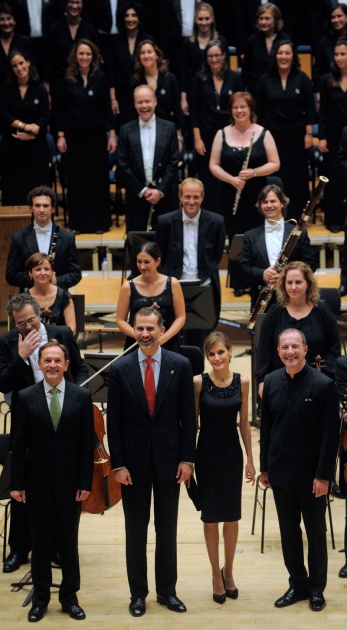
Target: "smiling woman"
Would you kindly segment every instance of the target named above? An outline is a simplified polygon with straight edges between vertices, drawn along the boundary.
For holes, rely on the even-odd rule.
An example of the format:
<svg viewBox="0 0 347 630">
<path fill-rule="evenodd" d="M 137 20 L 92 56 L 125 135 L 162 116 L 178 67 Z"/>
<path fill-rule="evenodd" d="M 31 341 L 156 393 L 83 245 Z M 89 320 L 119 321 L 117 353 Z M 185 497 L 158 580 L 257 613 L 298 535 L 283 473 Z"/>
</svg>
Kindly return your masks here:
<svg viewBox="0 0 347 630">
<path fill-rule="evenodd" d="M 323 366 L 322 371 L 330 377 L 334 377 L 336 360 L 340 355 L 340 340 L 336 320 L 328 305 L 319 300 L 319 291 L 317 283 L 312 271 L 305 263 L 296 261 L 290 263 L 283 269 L 278 278 L 276 287 L 278 303 L 272 306 L 266 314 L 262 325 L 257 355 L 256 378 L 259 384 L 259 393 L 262 394 L 263 384 L 265 375 L 283 366 L 277 351 L 278 339 L 279 334 L 287 328 L 293 328 L 303 332 L 307 340 L 308 350 L 306 359 L 309 364 L 313 365 L 318 354 L 323 360 Z"/>
<path fill-rule="evenodd" d="M 74 334 L 76 333 L 76 322 L 74 306 L 70 294 L 64 289 L 51 283 L 54 272 L 53 263 L 51 257 L 45 254 L 39 252 L 29 257 L 25 265 L 25 270 L 33 285 L 29 290 L 30 295 L 36 299 L 40 307 L 40 313 L 41 321 L 52 324 L 69 326 Z"/>
</svg>

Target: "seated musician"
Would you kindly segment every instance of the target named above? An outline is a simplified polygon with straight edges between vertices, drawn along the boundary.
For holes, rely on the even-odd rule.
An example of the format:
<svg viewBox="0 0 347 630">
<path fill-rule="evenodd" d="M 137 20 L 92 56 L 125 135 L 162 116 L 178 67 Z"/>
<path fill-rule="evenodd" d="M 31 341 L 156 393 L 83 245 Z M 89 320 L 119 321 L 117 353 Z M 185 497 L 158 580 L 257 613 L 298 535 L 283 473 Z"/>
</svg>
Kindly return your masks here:
<svg viewBox="0 0 347 630">
<path fill-rule="evenodd" d="M 279 186 L 270 183 L 260 191 L 257 203 L 258 210 L 265 218 L 264 224 L 244 233 L 243 247 L 240 255 L 239 264 L 242 277 L 250 283 L 251 291 L 251 309 L 253 309 L 262 286 L 268 283 L 274 286 L 279 278 L 275 268 L 275 264 L 282 249 L 294 227 L 294 223 L 285 223 L 284 220 L 289 200 Z M 288 260 L 300 260 L 304 262 L 315 272 L 316 266 L 315 256 L 311 247 L 307 231 L 304 229 L 295 246 Z M 270 303 L 275 303 L 275 293 Z"/>
</svg>

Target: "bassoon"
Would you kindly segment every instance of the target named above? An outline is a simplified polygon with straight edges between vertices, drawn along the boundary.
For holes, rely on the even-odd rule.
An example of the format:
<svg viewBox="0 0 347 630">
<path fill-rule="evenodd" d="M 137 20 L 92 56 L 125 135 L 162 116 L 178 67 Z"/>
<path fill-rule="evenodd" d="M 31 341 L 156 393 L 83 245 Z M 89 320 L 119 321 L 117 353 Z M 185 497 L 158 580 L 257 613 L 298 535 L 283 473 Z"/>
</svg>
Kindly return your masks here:
<svg viewBox="0 0 347 630">
<path fill-rule="evenodd" d="M 324 186 L 329 182 L 328 177 L 320 176 L 318 185 L 314 191 L 311 198 L 304 209 L 301 217 L 292 231 L 279 254 L 274 266 L 275 270 L 279 273 L 286 265 L 291 254 L 308 221 L 311 216 L 323 190 Z M 264 313 L 275 289 L 275 285 L 269 282 L 262 286 L 256 303 L 252 311 L 248 327 L 249 331 L 253 329 L 255 324 L 256 318 L 259 313 Z"/>
</svg>

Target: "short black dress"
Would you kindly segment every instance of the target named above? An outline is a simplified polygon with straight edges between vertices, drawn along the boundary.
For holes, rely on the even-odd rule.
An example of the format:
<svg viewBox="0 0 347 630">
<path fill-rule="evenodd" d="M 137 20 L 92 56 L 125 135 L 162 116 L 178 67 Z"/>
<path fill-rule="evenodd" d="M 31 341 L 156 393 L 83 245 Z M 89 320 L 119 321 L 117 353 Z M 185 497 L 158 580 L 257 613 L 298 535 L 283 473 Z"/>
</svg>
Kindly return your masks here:
<svg viewBox="0 0 347 630">
<path fill-rule="evenodd" d="M 61 287 L 57 287 L 57 293 L 53 304 L 46 308 L 40 308 L 40 318 L 43 323 L 48 323 L 53 325 L 64 326 L 66 325 L 64 315 L 64 310 L 68 305 L 70 301 L 71 297 L 70 293 Z M 46 320 L 44 311 L 50 310 L 51 313 Z"/>
<path fill-rule="evenodd" d="M 151 297 L 141 295 L 137 290 L 133 280 L 129 280 L 131 294 L 130 298 L 129 319 L 128 323 L 132 326 L 134 325 L 134 319 L 135 315 L 140 308 L 147 307 L 151 307 L 156 304 L 163 317 L 165 329 L 168 330 L 171 326 L 175 318 L 172 292 L 171 277 L 168 277 L 165 287 L 161 294 Z M 164 344 L 163 345 L 164 348 L 175 352 L 180 352 L 179 335 L 177 334 Z M 127 336 L 124 348 L 125 350 L 135 342 L 134 338 Z"/>
<path fill-rule="evenodd" d="M 228 387 L 220 388 L 214 385 L 209 375 L 205 372 L 202 376 L 202 388 L 200 398 L 200 431 L 197 448 L 196 461 L 196 477 L 202 501 L 202 508 L 201 521 L 206 522 L 227 522 L 241 520 L 241 497 L 243 466 L 243 456 L 236 424 L 237 415 L 241 407 L 242 401 L 241 381 L 240 374 L 234 373 L 232 382 Z"/>
</svg>

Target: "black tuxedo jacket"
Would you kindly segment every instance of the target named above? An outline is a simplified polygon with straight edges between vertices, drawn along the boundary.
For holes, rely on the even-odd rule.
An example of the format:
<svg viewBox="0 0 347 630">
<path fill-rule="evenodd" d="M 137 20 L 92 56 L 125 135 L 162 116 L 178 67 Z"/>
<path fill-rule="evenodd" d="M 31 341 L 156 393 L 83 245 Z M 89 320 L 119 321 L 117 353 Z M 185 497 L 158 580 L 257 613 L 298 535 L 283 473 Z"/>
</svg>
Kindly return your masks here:
<svg viewBox="0 0 347 630">
<path fill-rule="evenodd" d="M 148 474 L 152 456 L 160 478 L 165 482 L 174 482 L 179 462 L 194 462 L 196 432 L 192 372 L 189 361 L 180 355 L 163 349 L 155 406 L 154 417 L 150 416 L 141 375 L 137 351 L 126 356 L 111 366 L 109 379 L 108 400 L 107 429 L 112 468 L 128 467 L 134 484 Z"/>
<path fill-rule="evenodd" d="M 26 227 L 13 233 L 7 262 L 6 275 L 6 280 L 10 285 L 20 287 L 21 292 L 26 287 L 31 287 L 30 281 L 25 271 L 25 263 L 29 256 L 39 251 L 35 231 L 32 223 Z M 74 235 L 63 228 L 59 228 L 56 247 L 54 266 L 57 277 L 57 285 L 67 289 L 78 284 L 82 277 L 79 259 Z M 52 229 L 51 242 L 53 237 L 53 231 Z"/>
<path fill-rule="evenodd" d="M 49 29 L 63 14 L 59 0 L 46 0 L 40 4 L 42 4 L 42 29 L 43 35 L 46 35 Z M 13 6 L 16 22 L 16 30 L 21 34 L 30 36 L 30 25 L 28 8 L 28 4 L 27 0 L 13 0 L 9 3 Z"/>
<path fill-rule="evenodd" d="M 145 199 L 138 196 L 146 185 L 146 181 L 144 168 L 139 126 L 139 121 L 137 119 L 123 125 L 121 128 L 118 142 L 116 158 L 120 176 L 126 188 L 126 215 L 127 231 L 146 230 L 149 205 Z M 156 183 L 158 189 L 165 195 L 155 206 L 155 221 L 160 214 L 172 210 L 175 206 L 175 185 L 177 177 L 178 151 L 177 133 L 173 123 L 156 117 L 156 140 L 153 165 L 153 179 Z"/>
<path fill-rule="evenodd" d="M 224 220 L 221 215 L 201 209 L 198 232 L 198 248 L 197 257 L 199 277 L 202 283 L 211 278 L 216 313 L 216 317 L 219 317 L 221 302 L 221 293 L 218 267 L 222 257 L 225 241 L 225 229 Z M 161 249 L 161 268 L 163 273 L 180 279 L 183 268 L 183 232 L 182 209 L 160 216 L 157 222 L 155 239 Z"/>
<path fill-rule="evenodd" d="M 263 273 L 270 265 L 266 246 L 265 233 L 265 229 L 264 224 L 256 228 L 245 232 L 243 240 L 243 245 L 239 260 L 239 264 L 240 272 L 245 280 L 249 281 L 251 289 L 251 302 L 253 307 L 259 293 L 259 286 L 264 286 Z M 289 262 L 297 260 L 304 262 L 315 272 L 317 266 L 315 256 L 311 247 L 309 237 L 304 229 L 289 257 Z M 285 223 L 284 228 L 284 232 L 282 245 L 284 245 L 289 235 L 294 228 L 294 224 Z"/>
<path fill-rule="evenodd" d="M 19 391 L 32 385 L 35 383 L 33 372 L 30 363 L 25 362 L 18 354 L 18 330 L 15 328 L 10 331 L 0 336 L 0 392 L 5 393 L 12 392 L 12 399 L 11 404 L 12 414 L 14 414 L 17 403 Z M 70 364 L 66 375 L 66 379 L 78 385 L 85 381 L 88 377 L 88 370 L 81 357 L 78 347 L 73 338 L 70 327 L 64 326 L 44 325 L 47 331 L 48 340 L 54 338 L 64 345 L 68 349 L 70 360 Z M 12 434 L 14 430 L 14 422 L 12 422 L 11 429 Z"/>
<path fill-rule="evenodd" d="M 13 445 L 11 486 L 13 490 L 25 489 L 29 500 L 39 502 L 53 496 L 58 503 L 73 502 L 78 489 L 90 491 L 92 484 L 94 447 L 93 443 L 94 429 L 92 399 L 89 391 L 66 381 L 63 407 L 57 431 L 54 430 L 42 381 L 20 392 L 15 420 L 17 427 Z"/>
</svg>

